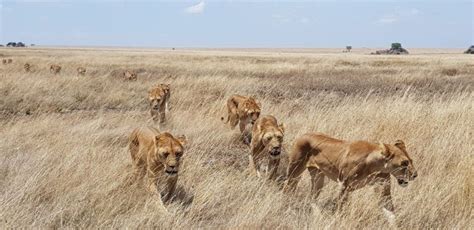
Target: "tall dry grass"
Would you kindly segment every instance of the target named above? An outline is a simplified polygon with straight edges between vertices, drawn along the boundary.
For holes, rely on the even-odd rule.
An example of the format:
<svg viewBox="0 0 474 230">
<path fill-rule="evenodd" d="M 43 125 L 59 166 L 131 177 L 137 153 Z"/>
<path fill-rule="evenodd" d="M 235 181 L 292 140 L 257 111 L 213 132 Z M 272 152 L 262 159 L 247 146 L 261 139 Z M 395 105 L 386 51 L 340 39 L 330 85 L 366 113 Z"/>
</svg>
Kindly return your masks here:
<svg viewBox="0 0 474 230">
<path fill-rule="evenodd" d="M 369 186 L 354 192 L 343 212 L 331 213 L 328 207 L 336 198 L 337 184 L 328 180 L 319 199 L 314 201 L 309 198 L 309 181 L 306 173 L 293 197 L 282 195 L 278 185 L 248 176 L 246 172 L 248 148 L 239 141 L 237 131 L 231 131 L 221 123 L 225 100 L 234 93 L 256 96 L 263 105 L 263 114 L 272 114 L 286 124 L 285 146 L 287 150 L 296 136 L 311 131 L 319 131 L 342 139 L 392 142 L 397 139 L 404 139 L 420 176 L 405 189 L 394 185 L 392 190 L 399 228 L 469 228 L 473 227 L 474 189 L 473 157 L 474 103 L 474 57 L 466 55 L 448 54 L 398 56 L 394 57 L 346 54 L 215 51 L 106 50 L 40 49 L 1 49 L 0 56 L 13 58 L 14 64 L 1 66 L 0 73 L 0 228 L 119 228 L 123 227 L 192 228 L 310 228 L 315 229 L 386 228 L 388 224 L 377 206 L 378 195 Z M 160 213 L 155 201 L 139 183 L 127 184 L 132 168 L 127 146 L 127 137 L 134 127 L 153 124 L 147 111 L 146 92 L 154 83 L 170 83 L 172 87 L 171 112 L 167 124 L 160 129 L 187 135 L 190 142 L 184 157 L 184 165 L 179 177 L 180 197 L 168 207 L 171 215 Z M 138 82 L 125 82 L 112 74 L 116 69 L 135 68 L 139 73 Z M 48 65 L 54 63 L 62 65 L 64 70 L 58 75 L 50 75 Z M 87 68 L 87 76 L 77 76 L 75 69 L 81 65 Z M 22 68 L 25 62 L 31 63 L 33 72 L 26 74 Z M 283 174 L 286 165 L 282 164 L 279 172 Z"/>
</svg>

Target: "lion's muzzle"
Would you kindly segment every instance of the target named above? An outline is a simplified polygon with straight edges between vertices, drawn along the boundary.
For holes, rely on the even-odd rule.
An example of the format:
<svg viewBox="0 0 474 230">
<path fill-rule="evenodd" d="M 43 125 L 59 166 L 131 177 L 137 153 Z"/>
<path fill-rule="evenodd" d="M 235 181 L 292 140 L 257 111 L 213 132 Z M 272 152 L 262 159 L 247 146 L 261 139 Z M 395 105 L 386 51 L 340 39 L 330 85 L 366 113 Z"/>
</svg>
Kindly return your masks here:
<svg viewBox="0 0 474 230">
<path fill-rule="evenodd" d="M 281 147 L 274 147 L 270 150 L 270 154 L 272 157 L 276 157 L 275 158 L 280 156 L 281 154 Z"/>
<path fill-rule="evenodd" d="M 174 166 L 167 166 L 165 170 L 165 173 L 169 176 L 176 176 L 178 173 L 178 167 Z"/>
</svg>

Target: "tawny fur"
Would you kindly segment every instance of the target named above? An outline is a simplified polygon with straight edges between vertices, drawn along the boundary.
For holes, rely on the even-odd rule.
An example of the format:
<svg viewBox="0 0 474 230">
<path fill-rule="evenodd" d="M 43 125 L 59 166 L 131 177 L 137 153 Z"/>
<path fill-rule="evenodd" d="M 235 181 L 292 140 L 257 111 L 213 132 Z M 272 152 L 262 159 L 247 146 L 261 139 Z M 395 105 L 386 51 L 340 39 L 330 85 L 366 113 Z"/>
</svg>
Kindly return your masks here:
<svg viewBox="0 0 474 230">
<path fill-rule="evenodd" d="M 261 105 L 252 97 L 243 96 L 239 95 L 234 95 L 228 99 L 227 104 L 227 120 L 224 121 L 224 117 L 221 117 L 221 120 L 225 123 L 229 123 L 232 130 L 239 124 L 240 132 L 244 134 L 247 124 L 252 124 L 253 125 L 260 115 L 261 109 Z M 247 142 L 251 142 L 248 139 Z"/>
<path fill-rule="evenodd" d="M 257 119 L 252 129 L 252 137 L 250 145 L 251 149 L 249 157 L 249 169 L 255 174 L 260 177 L 260 169 L 264 160 L 268 159 L 268 179 L 272 180 L 276 180 L 277 176 L 277 170 L 280 162 L 284 133 L 284 125 L 278 123 L 275 117 L 270 115 L 266 115 Z"/>
<path fill-rule="evenodd" d="M 182 136 L 176 138 L 168 132 L 161 133 L 158 129 L 151 127 L 145 127 L 134 129 L 129 138 L 129 148 L 135 173 L 137 180 L 145 176 L 147 187 L 151 193 L 159 196 L 161 204 L 169 202 L 174 194 L 178 177 L 179 168 L 184 150 L 184 146 L 186 142 L 186 138 Z"/>
<path fill-rule="evenodd" d="M 86 68 L 82 67 L 78 67 L 77 70 L 78 75 L 82 75 L 82 76 L 86 74 Z"/>
<path fill-rule="evenodd" d="M 343 204 L 348 198 L 348 193 L 356 189 L 373 184 L 377 185 L 382 197 L 380 205 L 390 212 L 394 211 L 390 190 L 390 175 L 394 176 L 402 186 L 406 186 L 408 182 L 414 179 L 418 175 L 407 152 L 403 141 L 398 141 L 394 144 L 371 143 L 366 141 L 358 141 L 352 142 L 340 140 L 318 133 L 308 133 L 296 139 L 292 150 L 289 156 L 288 175 L 288 179 L 284 188 L 287 193 L 295 190 L 302 173 L 307 169 L 311 176 L 311 180 L 312 184 L 311 193 L 314 198 L 317 198 L 323 186 L 325 176 L 340 183 L 341 185 L 337 207 L 341 208 Z"/>
<path fill-rule="evenodd" d="M 137 75 L 134 71 L 126 70 L 123 74 L 124 79 L 130 81 L 136 81 L 137 79 Z"/>
<path fill-rule="evenodd" d="M 150 109 L 150 113 L 154 121 L 160 120 L 160 123 L 164 123 L 166 118 L 166 112 L 169 112 L 170 89 L 170 84 L 158 84 L 149 90 L 148 94 L 148 98 Z"/>
<path fill-rule="evenodd" d="M 53 63 L 50 67 L 50 72 L 54 74 L 59 74 L 61 70 L 61 66 L 54 64 Z"/>
</svg>

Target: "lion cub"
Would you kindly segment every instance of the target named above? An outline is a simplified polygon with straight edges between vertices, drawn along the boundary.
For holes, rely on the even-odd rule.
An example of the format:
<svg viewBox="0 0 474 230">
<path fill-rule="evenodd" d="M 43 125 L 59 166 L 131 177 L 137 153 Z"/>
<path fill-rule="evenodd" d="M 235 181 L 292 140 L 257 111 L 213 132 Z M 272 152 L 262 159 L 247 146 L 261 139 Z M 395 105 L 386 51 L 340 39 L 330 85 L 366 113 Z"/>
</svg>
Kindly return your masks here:
<svg viewBox="0 0 474 230">
<path fill-rule="evenodd" d="M 160 123 L 164 123 L 165 121 L 166 116 L 166 112 L 169 112 L 170 89 L 170 84 L 158 84 L 148 91 L 148 99 L 150 107 L 150 113 L 154 121 L 158 121 L 158 117 L 160 119 Z"/>
<path fill-rule="evenodd" d="M 245 136 L 244 141 L 247 145 L 250 141 L 250 138 L 245 133 L 246 126 L 249 124 L 253 125 L 260 115 L 261 109 L 260 110 L 261 105 L 252 97 L 243 96 L 239 95 L 234 95 L 228 99 L 227 104 L 227 110 L 228 112 L 226 121 L 224 121 L 224 117 L 221 117 L 221 120 L 225 123 L 229 123 L 232 130 L 234 129 L 237 124 L 239 124 L 240 132 Z"/>
<path fill-rule="evenodd" d="M 61 70 L 61 66 L 55 64 L 51 64 L 53 65 L 50 65 L 50 72 L 54 74 L 59 74 Z"/>
<path fill-rule="evenodd" d="M 78 75 L 84 76 L 86 73 L 86 68 L 82 67 L 79 67 L 75 70 L 77 70 Z"/>
<path fill-rule="evenodd" d="M 392 144 L 372 143 L 365 141 L 357 141 L 351 142 L 333 138 L 320 133 L 308 133 L 296 139 L 292 150 L 289 155 L 288 178 L 284 191 L 289 192 L 295 190 L 302 173 L 307 169 L 311 176 L 312 185 L 311 192 L 314 198 L 318 197 L 319 193 L 323 186 L 325 177 L 338 182 L 341 186 L 338 202 L 338 208 L 341 208 L 343 204 L 347 199 L 350 192 L 368 185 L 377 184 L 382 196 L 381 205 L 390 222 L 394 217 L 393 213 L 394 209 L 392 202 L 391 195 L 390 174 L 396 178 L 399 185 L 403 187 L 407 186 L 408 182 L 414 180 L 417 176 L 417 172 L 407 151 L 404 142 L 399 140 Z"/>
<path fill-rule="evenodd" d="M 135 169 L 135 174 L 139 177 L 145 176 L 147 181 L 146 185 L 150 192 L 160 195 L 160 201 L 161 205 L 170 202 L 175 190 L 178 178 L 178 174 L 179 168 L 184 151 L 184 146 L 186 143 L 186 136 L 175 137 L 171 134 L 167 132 L 160 133 L 157 129 L 150 127 L 144 127 L 142 128 L 136 128 L 131 134 L 129 138 L 129 149 L 131 156 L 133 165 Z"/>
<path fill-rule="evenodd" d="M 123 72 L 123 76 L 124 80 L 131 81 L 136 81 L 137 79 L 137 75 L 134 71 L 126 70 L 127 71 Z"/>
<path fill-rule="evenodd" d="M 276 180 L 277 176 L 277 171 L 280 161 L 283 140 L 284 134 L 284 126 L 281 122 L 279 125 L 275 117 L 270 115 L 265 115 L 267 116 L 260 117 L 253 126 L 252 132 L 251 147 L 251 151 L 249 156 L 250 164 L 249 166 L 251 171 L 253 171 L 259 178 L 260 176 L 259 168 L 260 170 L 262 163 L 264 159 L 268 158 L 269 174 L 268 179 L 272 180 Z"/>
</svg>

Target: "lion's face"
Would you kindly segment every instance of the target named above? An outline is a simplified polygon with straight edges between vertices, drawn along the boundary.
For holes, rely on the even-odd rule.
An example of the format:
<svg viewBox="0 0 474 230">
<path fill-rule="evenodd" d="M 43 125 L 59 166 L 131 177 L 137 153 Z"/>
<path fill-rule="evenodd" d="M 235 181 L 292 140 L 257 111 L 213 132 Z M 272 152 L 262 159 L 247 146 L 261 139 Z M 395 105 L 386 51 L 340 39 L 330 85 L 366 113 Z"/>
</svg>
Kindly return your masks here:
<svg viewBox="0 0 474 230">
<path fill-rule="evenodd" d="M 248 118 L 249 120 L 250 118 L 250 123 L 253 125 L 259 117 L 261 111 L 260 106 L 253 97 L 251 97 L 244 101 L 243 106 L 245 108 L 245 112 Z"/>
<path fill-rule="evenodd" d="M 153 110 L 159 110 L 160 106 L 163 102 L 164 98 L 164 96 L 160 95 L 153 95 L 149 97 L 150 108 Z"/>
<path fill-rule="evenodd" d="M 262 140 L 262 142 L 265 147 L 271 158 L 280 158 L 281 154 L 282 147 L 283 141 L 284 133 L 282 125 L 281 125 L 277 128 L 275 127 L 271 129 L 266 131 L 263 135 Z"/>
<path fill-rule="evenodd" d="M 179 169 L 180 162 L 183 155 L 184 150 L 184 146 L 186 142 L 186 137 L 182 136 L 175 138 L 171 134 L 167 133 L 163 133 L 156 137 L 157 142 L 156 155 L 158 159 L 157 160 L 161 162 L 164 167 L 164 171 L 165 175 L 172 177 L 177 176 Z"/>
<path fill-rule="evenodd" d="M 405 145 L 402 140 L 398 140 L 394 145 L 386 145 L 386 148 L 389 153 L 388 155 L 390 160 L 385 165 L 386 169 L 396 178 L 399 185 L 405 188 L 408 184 L 408 182 L 414 180 L 417 176 L 417 171 L 413 165 L 412 160 L 409 156 L 406 150 Z"/>
</svg>

